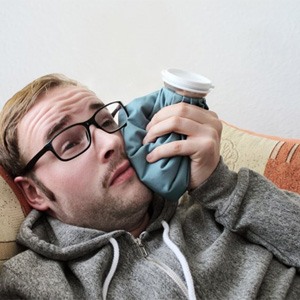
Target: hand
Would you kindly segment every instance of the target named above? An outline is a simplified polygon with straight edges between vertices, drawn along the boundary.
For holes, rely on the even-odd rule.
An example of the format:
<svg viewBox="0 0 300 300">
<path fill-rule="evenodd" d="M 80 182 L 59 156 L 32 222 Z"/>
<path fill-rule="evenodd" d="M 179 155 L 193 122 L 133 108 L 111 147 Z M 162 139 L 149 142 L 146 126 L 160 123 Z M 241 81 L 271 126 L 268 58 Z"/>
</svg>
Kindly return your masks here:
<svg viewBox="0 0 300 300">
<path fill-rule="evenodd" d="M 146 156 L 148 162 L 154 162 L 162 158 L 177 156 L 189 156 L 191 161 L 189 190 L 193 190 L 206 180 L 210 176 L 217 166 L 220 159 L 220 141 L 222 129 L 222 124 L 215 113 L 193 105 L 182 102 L 180 103 L 164 107 L 157 113 L 153 117 L 146 128 L 147 132 L 143 142 L 144 144 L 155 141 L 157 137 L 173 132 L 186 135 L 186 139 L 172 142 L 159 146 Z"/>
</svg>

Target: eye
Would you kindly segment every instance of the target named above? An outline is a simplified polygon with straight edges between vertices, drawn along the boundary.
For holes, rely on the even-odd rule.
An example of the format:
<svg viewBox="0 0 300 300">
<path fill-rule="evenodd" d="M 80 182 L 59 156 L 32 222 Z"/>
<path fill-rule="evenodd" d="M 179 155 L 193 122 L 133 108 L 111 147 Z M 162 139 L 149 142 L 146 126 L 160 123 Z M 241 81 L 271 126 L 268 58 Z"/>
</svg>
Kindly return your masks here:
<svg viewBox="0 0 300 300">
<path fill-rule="evenodd" d="M 81 151 L 85 144 L 85 140 L 83 136 L 75 136 L 70 139 L 64 140 L 61 145 L 60 145 L 58 150 L 59 154 L 60 155 L 64 157 L 68 157 L 76 154 Z"/>
<path fill-rule="evenodd" d="M 63 153 L 77 146 L 80 143 L 77 141 L 66 141 L 64 145 L 62 145 L 62 149 L 61 152 Z"/>
<path fill-rule="evenodd" d="M 101 127 L 106 129 L 109 128 L 113 128 L 117 125 L 116 124 L 112 117 L 110 116 L 107 117 L 101 121 Z"/>
<path fill-rule="evenodd" d="M 59 156 L 64 159 L 67 159 L 72 157 L 75 156 L 82 151 L 87 147 L 89 140 L 86 130 L 81 126 L 74 126 L 64 131 L 55 138 L 52 143 L 54 149 L 58 156 Z"/>
<path fill-rule="evenodd" d="M 108 132 L 113 131 L 117 128 L 118 125 L 117 124 L 112 116 L 107 110 L 102 110 L 100 114 L 97 115 L 97 117 L 96 121 L 99 126 L 99 127 Z"/>
</svg>

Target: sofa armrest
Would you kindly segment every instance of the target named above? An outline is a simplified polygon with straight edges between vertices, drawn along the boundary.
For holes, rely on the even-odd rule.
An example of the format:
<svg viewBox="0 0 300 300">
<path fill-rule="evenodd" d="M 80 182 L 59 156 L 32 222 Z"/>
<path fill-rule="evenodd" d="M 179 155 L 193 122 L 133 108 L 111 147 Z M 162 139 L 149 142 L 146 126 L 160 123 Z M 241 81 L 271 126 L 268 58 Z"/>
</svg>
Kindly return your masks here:
<svg viewBox="0 0 300 300">
<path fill-rule="evenodd" d="M 225 162 L 232 170 L 237 171 L 242 167 L 246 167 L 252 169 L 268 178 L 280 188 L 300 193 L 300 139 L 288 139 L 255 133 L 238 128 L 223 121 L 223 131 L 221 143 L 221 154 Z"/>
</svg>

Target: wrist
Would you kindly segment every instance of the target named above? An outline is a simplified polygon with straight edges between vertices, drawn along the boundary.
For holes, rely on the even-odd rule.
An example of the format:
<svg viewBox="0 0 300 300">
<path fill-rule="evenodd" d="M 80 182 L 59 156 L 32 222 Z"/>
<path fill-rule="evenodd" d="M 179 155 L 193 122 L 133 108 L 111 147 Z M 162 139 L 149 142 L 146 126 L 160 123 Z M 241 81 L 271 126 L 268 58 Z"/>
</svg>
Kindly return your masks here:
<svg viewBox="0 0 300 300">
<path fill-rule="evenodd" d="M 190 195 L 197 198 L 201 199 L 201 202 L 205 203 L 209 203 L 213 199 L 217 199 L 220 195 L 225 196 L 226 193 L 230 194 L 231 190 L 235 188 L 236 177 L 236 173 L 228 169 L 227 165 L 225 165 L 222 158 L 221 158 L 217 166 L 208 178 L 205 180 L 197 187 L 189 191 Z"/>
</svg>

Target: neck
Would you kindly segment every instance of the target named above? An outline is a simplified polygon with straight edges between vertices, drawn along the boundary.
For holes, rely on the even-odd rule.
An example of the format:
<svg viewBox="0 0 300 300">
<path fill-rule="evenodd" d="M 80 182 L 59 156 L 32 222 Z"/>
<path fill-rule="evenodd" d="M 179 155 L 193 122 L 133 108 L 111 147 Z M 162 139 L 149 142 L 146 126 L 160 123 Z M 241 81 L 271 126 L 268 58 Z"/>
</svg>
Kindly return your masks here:
<svg viewBox="0 0 300 300">
<path fill-rule="evenodd" d="M 129 231 L 135 238 L 139 237 L 139 236 L 147 227 L 149 223 L 150 217 L 149 218 L 149 213 L 147 212 L 141 220 L 137 227 L 136 226 L 133 230 Z"/>
</svg>

